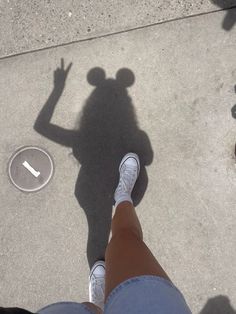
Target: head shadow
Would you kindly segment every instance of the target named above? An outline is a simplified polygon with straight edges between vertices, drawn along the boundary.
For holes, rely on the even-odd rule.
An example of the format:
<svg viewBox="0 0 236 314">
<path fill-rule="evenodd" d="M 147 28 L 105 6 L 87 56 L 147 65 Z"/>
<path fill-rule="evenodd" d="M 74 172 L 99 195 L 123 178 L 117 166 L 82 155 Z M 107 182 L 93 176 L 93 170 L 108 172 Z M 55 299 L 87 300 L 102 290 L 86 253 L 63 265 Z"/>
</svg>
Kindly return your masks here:
<svg viewBox="0 0 236 314">
<path fill-rule="evenodd" d="M 226 296 L 220 295 L 209 299 L 204 307 L 199 314 L 236 314 L 236 312 L 232 306 L 231 306 L 229 298 Z"/>
<path fill-rule="evenodd" d="M 224 30 L 229 31 L 232 29 L 236 22 L 236 9 L 234 9 L 235 7 L 235 0 L 211 0 L 212 3 L 218 6 L 223 9 L 225 9 L 227 10 L 226 14 L 222 23 L 222 27 Z"/>
<path fill-rule="evenodd" d="M 60 74 L 65 81 L 62 70 L 58 68 L 54 73 L 54 89 L 48 100 L 39 114 L 34 126 L 35 130 L 55 142 L 72 148 L 73 154 L 80 164 L 80 168 L 75 187 L 74 194 L 86 216 L 88 224 L 87 257 L 91 268 L 97 259 L 104 259 L 106 247 L 108 243 L 111 225 L 112 209 L 114 202 L 114 192 L 119 180 L 119 165 L 122 158 L 127 152 L 136 152 L 140 159 L 140 174 L 132 194 L 133 201 L 135 206 L 139 204 L 143 197 L 148 184 L 148 179 L 145 166 L 151 164 L 153 157 L 153 151 L 147 134 L 139 128 L 132 100 L 127 89 L 135 83 L 135 76 L 131 70 L 124 68 L 118 71 L 115 78 L 106 78 L 105 71 L 101 68 L 92 68 L 87 75 L 87 82 L 94 87 L 78 116 L 75 130 L 66 130 L 58 126 L 53 125 L 50 121 L 56 104 L 65 86 L 61 83 L 56 83 L 61 79 L 56 80 L 55 75 Z"/>
</svg>

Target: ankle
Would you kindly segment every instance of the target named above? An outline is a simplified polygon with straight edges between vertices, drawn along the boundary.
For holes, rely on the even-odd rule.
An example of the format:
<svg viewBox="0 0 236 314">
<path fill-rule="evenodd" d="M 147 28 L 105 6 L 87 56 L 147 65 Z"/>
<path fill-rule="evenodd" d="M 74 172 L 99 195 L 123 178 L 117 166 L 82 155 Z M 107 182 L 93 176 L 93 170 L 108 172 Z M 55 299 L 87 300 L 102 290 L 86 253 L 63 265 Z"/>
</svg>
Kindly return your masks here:
<svg viewBox="0 0 236 314">
<path fill-rule="evenodd" d="M 123 200 L 125 201 L 122 201 L 117 204 L 116 204 L 115 208 L 118 209 L 123 209 L 121 208 L 126 209 L 134 208 L 132 200 L 131 201 L 127 200 Z"/>
<path fill-rule="evenodd" d="M 120 207 L 127 206 L 126 204 L 125 206 L 126 203 L 130 205 L 129 206 L 133 206 L 133 202 L 131 196 L 128 194 L 122 194 L 124 195 L 120 195 L 120 196 L 116 201 L 115 205 L 114 206 L 115 208 Z"/>
</svg>

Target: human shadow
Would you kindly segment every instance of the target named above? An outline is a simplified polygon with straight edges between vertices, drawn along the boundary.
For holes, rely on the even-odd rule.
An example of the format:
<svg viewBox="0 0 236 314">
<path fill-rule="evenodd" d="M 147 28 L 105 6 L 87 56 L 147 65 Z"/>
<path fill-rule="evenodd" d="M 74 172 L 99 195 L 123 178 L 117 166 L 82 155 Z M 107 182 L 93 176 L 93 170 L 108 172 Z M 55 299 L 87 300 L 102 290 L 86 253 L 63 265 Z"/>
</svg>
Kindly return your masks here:
<svg viewBox="0 0 236 314">
<path fill-rule="evenodd" d="M 87 75 L 87 82 L 95 87 L 86 102 L 79 116 L 77 130 L 68 130 L 55 125 L 50 122 L 56 105 L 63 91 L 65 83 L 71 64 L 65 70 L 63 58 L 60 66 L 54 73 L 54 87 L 52 92 L 38 116 L 33 128 L 40 134 L 57 143 L 72 148 L 73 154 L 81 166 L 79 172 L 74 193 L 87 218 L 88 226 L 87 257 L 91 268 L 97 259 L 104 259 L 105 251 L 108 242 L 111 222 L 114 191 L 119 179 L 118 167 L 123 156 L 128 152 L 134 152 L 139 155 L 141 168 L 139 177 L 132 195 L 135 205 L 139 204 L 147 188 L 148 180 L 145 166 L 150 165 L 153 159 L 153 153 L 149 139 L 146 133 L 139 128 L 131 98 L 127 89 L 135 82 L 135 76 L 131 70 L 123 68 L 116 73 L 116 79 L 105 77 L 105 71 L 100 68 L 92 68 Z"/>
<path fill-rule="evenodd" d="M 235 10 L 236 6 L 235 0 L 211 0 L 212 3 L 217 5 L 221 8 L 223 9 L 227 9 L 227 12 L 222 23 L 222 28 L 226 30 L 226 31 L 230 31 L 232 29 L 236 22 L 236 8 Z"/>
<path fill-rule="evenodd" d="M 236 314 L 236 312 L 232 306 L 231 306 L 229 298 L 226 296 L 220 295 L 209 299 L 204 307 L 199 314 Z"/>
</svg>

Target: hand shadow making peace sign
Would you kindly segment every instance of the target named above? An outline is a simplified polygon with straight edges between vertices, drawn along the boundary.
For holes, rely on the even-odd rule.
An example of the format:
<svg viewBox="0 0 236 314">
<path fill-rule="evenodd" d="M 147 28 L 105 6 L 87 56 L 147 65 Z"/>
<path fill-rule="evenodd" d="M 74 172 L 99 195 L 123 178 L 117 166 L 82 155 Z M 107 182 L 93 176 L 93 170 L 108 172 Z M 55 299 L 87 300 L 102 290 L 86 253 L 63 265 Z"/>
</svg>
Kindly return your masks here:
<svg viewBox="0 0 236 314">
<path fill-rule="evenodd" d="M 118 167 L 123 156 L 128 152 L 135 152 L 140 156 L 141 168 L 140 175 L 132 195 L 135 206 L 141 201 L 147 187 L 148 180 L 145 166 L 151 164 L 153 157 L 153 153 L 150 142 L 146 133 L 139 129 L 132 101 L 126 88 L 133 84 L 135 79 L 133 72 L 128 69 L 120 69 L 116 75 L 116 79 L 106 78 L 104 70 L 100 68 L 92 68 L 87 75 L 88 82 L 95 87 L 82 109 L 78 130 L 67 130 L 50 123 L 55 107 L 63 91 L 66 79 L 72 64 L 64 70 L 64 62 L 62 58 L 60 67 L 54 73 L 54 87 L 52 92 L 38 116 L 34 126 L 36 131 L 51 140 L 65 146 L 72 148 L 74 157 L 78 160 L 81 166 L 75 187 L 75 195 L 87 218 L 89 232 L 87 246 L 87 256 L 90 268 L 98 258 L 103 260 L 109 237 L 113 202 L 113 195 L 119 178 Z"/>
</svg>

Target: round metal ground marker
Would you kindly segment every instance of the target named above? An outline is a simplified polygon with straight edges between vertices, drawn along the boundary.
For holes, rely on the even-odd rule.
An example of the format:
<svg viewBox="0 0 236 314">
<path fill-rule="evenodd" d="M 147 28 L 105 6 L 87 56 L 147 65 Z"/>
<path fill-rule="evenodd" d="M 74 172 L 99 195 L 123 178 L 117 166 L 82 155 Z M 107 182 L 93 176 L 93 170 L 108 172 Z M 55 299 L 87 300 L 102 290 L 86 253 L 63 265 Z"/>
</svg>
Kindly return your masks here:
<svg viewBox="0 0 236 314">
<path fill-rule="evenodd" d="M 14 153 L 9 162 L 8 169 L 9 176 L 11 181 L 19 190 L 27 192 L 34 192 L 39 190 L 46 186 L 50 180 L 53 174 L 54 169 L 52 157 L 44 150 L 38 147 L 31 146 L 27 146 L 21 148 Z"/>
</svg>

